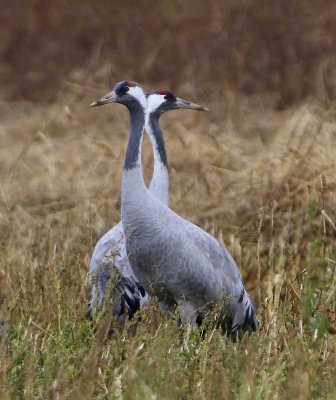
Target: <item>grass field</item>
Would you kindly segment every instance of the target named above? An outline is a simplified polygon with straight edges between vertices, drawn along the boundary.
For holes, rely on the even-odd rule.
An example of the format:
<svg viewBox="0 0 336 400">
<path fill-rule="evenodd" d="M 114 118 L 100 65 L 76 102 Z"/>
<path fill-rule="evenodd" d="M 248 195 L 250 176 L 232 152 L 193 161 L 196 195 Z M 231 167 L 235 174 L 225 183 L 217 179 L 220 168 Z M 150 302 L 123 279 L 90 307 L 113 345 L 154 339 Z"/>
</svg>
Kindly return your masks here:
<svg viewBox="0 0 336 400">
<path fill-rule="evenodd" d="M 121 330 L 110 317 L 108 303 L 105 311 L 90 322 L 84 318 L 88 293 L 86 275 L 93 246 L 99 237 L 120 219 L 120 184 L 129 123 L 127 111 L 118 104 L 93 110 L 86 106 L 106 92 L 106 86 L 93 90 L 94 85 L 82 86 L 82 75 L 66 83 L 53 104 L 37 106 L 27 102 L 1 103 L 0 146 L 1 171 L 0 204 L 1 245 L 0 250 L 0 300 L 3 323 L 1 327 L 0 399 L 336 399 L 335 371 L 336 297 L 335 288 L 336 252 L 336 114 L 333 108 L 313 102 L 306 102 L 283 111 L 272 111 L 252 99 L 229 94 L 209 104 L 205 98 L 187 98 L 210 107 L 209 114 L 178 110 L 162 117 L 170 166 L 170 205 L 179 214 L 197 224 L 224 242 L 237 261 L 252 297 L 257 305 L 261 326 L 261 331 L 234 344 L 210 325 L 203 340 L 197 332 L 181 332 L 176 320 L 164 321 L 154 302 Z M 143 160 L 147 180 L 151 174 L 151 150 L 146 139 Z M 107 334 L 112 323 L 112 338 Z"/>
</svg>

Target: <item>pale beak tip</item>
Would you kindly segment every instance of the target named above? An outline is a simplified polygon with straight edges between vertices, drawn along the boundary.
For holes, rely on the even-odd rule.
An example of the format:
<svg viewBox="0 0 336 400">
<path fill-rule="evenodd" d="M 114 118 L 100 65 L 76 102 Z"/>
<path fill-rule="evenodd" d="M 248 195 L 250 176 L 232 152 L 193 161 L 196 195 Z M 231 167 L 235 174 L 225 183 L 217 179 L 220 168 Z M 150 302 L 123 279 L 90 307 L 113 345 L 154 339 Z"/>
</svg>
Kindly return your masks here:
<svg viewBox="0 0 336 400">
<path fill-rule="evenodd" d="M 98 101 L 96 101 L 92 102 L 89 106 L 89 107 L 93 107 L 98 106 Z"/>
</svg>

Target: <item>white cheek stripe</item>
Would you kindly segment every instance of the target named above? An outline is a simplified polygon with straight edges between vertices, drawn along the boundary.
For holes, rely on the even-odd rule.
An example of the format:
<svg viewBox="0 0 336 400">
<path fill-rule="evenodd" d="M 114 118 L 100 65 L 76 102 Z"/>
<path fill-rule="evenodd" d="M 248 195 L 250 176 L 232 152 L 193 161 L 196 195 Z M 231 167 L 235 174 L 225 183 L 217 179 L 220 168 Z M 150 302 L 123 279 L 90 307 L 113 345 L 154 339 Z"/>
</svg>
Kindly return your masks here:
<svg viewBox="0 0 336 400">
<path fill-rule="evenodd" d="M 129 89 L 128 93 L 138 100 L 145 111 L 146 111 L 147 107 L 147 102 L 146 97 L 142 89 L 138 86 L 130 86 Z"/>
<path fill-rule="evenodd" d="M 164 95 L 152 94 L 148 96 L 147 101 L 147 114 L 149 114 L 157 109 L 161 104 L 165 102 Z"/>
</svg>

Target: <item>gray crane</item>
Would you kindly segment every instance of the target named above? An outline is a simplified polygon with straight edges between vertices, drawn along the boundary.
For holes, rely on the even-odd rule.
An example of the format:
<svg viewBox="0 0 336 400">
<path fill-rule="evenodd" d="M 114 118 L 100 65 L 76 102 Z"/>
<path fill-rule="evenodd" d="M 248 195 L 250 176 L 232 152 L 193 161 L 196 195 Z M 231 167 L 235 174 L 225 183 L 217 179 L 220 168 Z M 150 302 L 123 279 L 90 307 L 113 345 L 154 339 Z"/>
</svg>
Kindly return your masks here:
<svg viewBox="0 0 336 400">
<path fill-rule="evenodd" d="M 110 282 L 112 277 L 116 278 L 116 300 L 114 306 L 114 314 L 120 319 L 124 318 L 127 314 L 130 319 L 136 311 L 148 304 L 150 298 L 135 276 L 127 258 L 125 237 L 122 223 L 121 221 L 101 237 L 94 248 L 89 267 L 89 275 L 91 283 L 91 291 L 87 311 L 87 316 L 91 316 L 94 306 L 100 307 L 103 301 Z M 154 158 L 154 169 L 152 178 L 149 189 L 161 202 L 168 205 L 168 192 L 169 184 L 167 159 L 163 137 L 159 122 L 160 117 L 163 112 L 171 110 L 171 108 L 165 106 L 171 102 L 179 102 L 180 108 L 184 108 L 198 110 L 204 110 L 204 108 L 195 104 L 176 98 L 171 92 L 164 90 L 156 90 L 147 94 L 147 104 L 145 112 L 145 128 L 150 140 L 152 146 Z M 104 104 L 104 101 L 92 103 L 91 106 L 96 106 Z"/>
<path fill-rule="evenodd" d="M 240 331 L 253 331 L 258 329 L 258 322 L 255 309 L 244 287 L 241 274 L 232 256 L 216 239 L 200 228 L 179 216 L 159 200 L 149 191 L 144 182 L 141 164 L 141 150 L 146 111 L 146 97 L 141 87 L 133 82 L 123 81 L 118 83 L 110 93 L 96 103 L 103 104 L 116 102 L 126 106 L 130 114 L 130 135 L 125 159 L 121 198 L 122 220 L 126 241 L 127 256 L 134 272 L 147 292 L 158 297 L 161 311 L 168 316 L 172 313 L 177 305 L 182 323 L 195 325 L 198 317 L 202 317 L 217 304 L 222 304 L 221 322 L 231 336 Z M 177 102 L 170 102 L 171 109 L 179 107 Z"/>
</svg>

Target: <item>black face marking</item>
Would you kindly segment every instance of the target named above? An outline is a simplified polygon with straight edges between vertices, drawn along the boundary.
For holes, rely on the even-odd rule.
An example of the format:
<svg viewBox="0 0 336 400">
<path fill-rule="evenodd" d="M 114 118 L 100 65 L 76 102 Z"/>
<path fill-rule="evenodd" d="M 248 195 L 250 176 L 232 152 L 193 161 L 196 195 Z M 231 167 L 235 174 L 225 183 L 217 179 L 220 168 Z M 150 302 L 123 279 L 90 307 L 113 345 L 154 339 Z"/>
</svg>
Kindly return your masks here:
<svg viewBox="0 0 336 400">
<path fill-rule="evenodd" d="M 176 102 L 176 96 L 172 93 L 166 90 L 157 90 L 153 92 L 155 93 L 153 94 L 163 95 L 165 100 L 171 102 Z"/>
<path fill-rule="evenodd" d="M 173 110 L 177 108 L 175 102 L 176 104 L 177 100 L 176 96 L 172 93 L 166 90 L 154 90 L 146 94 L 147 99 L 149 96 L 154 94 L 163 96 L 164 100 L 156 109 L 151 111 L 151 114 L 161 114 L 166 111 Z"/>
<path fill-rule="evenodd" d="M 167 90 L 154 90 L 146 94 L 147 99 L 150 95 L 155 94 L 164 96 L 164 99 L 169 102 L 176 102 L 177 100 L 176 96 L 171 92 L 170 92 Z"/>
<path fill-rule="evenodd" d="M 130 87 L 140 86 L 136 83 L 137 82 L 126 80 L 125 80 L 116 84 L 114 89 L 117 95 L 120 96 L 128 92 Z"/>
<path fill-rule="evenodd" d="M 165 100 L 171 102 L 176 102 L 176 100 L 177 100 L 175 95 L 169 92 L 170 93 L 167 93 L 164 97 Z"/>
</svg>

